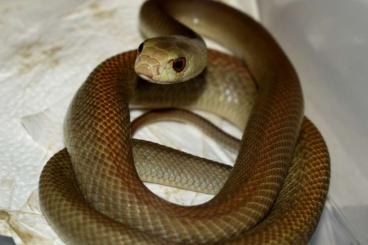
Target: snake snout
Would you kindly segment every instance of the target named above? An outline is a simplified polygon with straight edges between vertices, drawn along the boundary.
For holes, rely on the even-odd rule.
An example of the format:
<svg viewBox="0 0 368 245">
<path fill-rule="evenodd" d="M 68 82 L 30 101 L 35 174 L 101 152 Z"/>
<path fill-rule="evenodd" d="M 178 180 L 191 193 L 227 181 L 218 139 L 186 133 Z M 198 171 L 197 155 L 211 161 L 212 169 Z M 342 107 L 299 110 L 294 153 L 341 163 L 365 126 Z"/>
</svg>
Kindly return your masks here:
<svg viewBox="0 0 368 245">
<path fill-rule="evenodd" d="M 144 78 L 146 77 L 151 79 L 153 78 L 153 74 L 152 67 L 146 64 L 139 64 L 141 65 L 136 65 L 135 68 L 135 72 L 140 76 Z"/>
<path fill-rule="evenodd" d="M 145 79 L 151 81 L 156 79 L 159 74 L 159 63 L 155 60 L 153 59 L 148 56 L 143 56 L 141 55 L 137 57 L 134 68 L 136 73 L 137 74 L 141 77 Z"/>
</svg>

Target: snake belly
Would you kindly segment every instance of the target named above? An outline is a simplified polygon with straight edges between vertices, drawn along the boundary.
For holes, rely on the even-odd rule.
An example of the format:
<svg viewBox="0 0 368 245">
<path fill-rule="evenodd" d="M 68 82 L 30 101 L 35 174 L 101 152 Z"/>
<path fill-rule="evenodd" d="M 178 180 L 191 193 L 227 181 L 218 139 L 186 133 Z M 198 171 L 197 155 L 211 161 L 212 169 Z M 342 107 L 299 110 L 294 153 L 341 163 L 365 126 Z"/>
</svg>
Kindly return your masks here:
<svg viewBox="0 0 368 245">
<path fill-rule="evenodd" d="M 329 183 L 329 156 L 323 139 L 313 124 L 303 116 L 303 101 L 301 87 L 296 73 L 288 58 L 276 42 L 265 29 L 245 14 L 217 2 L 196 0 L 161 1 L 151 0 L 142 5 L 141 22 L 146 30 L 154 35 L 179 34 L 182 29 L 176 20 L 190 26 L 197 32 L 214 39 L 230 49 L 240 60 L 212 51 L 207 54 L 214 65 L 192 83 L 172 85 L 167 87 L 148 84 L 138 78 L 133 69 L 136 51 L 131 51 L 112 57 L 101 64 L 93 71 L 74 97 L 65 121 L 64 135 L 66 148 L 53 156 L 45 166 L 40 179 L 40 203 L 43 214 L 56 232 L 68 244 L 305 244 L 313 233 L 324 205 Z M 164 151 L 156 146 L 134 150 L 140 144 L 131 139 L 129 105 L 148 108 L 179 107 L 209 111 L 225 118 L 244 131 L 236 161 L 231 171 L 225 170 L 220 166 L 204 162 L 204 166 L 211 165 L 211 171 L 205 171 L 209 176 L 193 180 L 200 182 L 218 178 L 224 171 L 228 173 L 213 199 L 201 205 L 186 207 L 168 202 L 151 193 L 143 184 L 134 165 L 134 154 L 149 155 L 151 151 Z M 257 85 L 257 95 L 251 110 L 244 99 L 245 91 L 244 79 L 252 80 Z M 173 153 L 173 169 L 190 161 L 188 156 Z M 222 69 L 232 70 L 235 78 L 221 79 Z M 188 169 L 186 178 L 197 176 Z M 251 76 L 244 70 L 244 62 L 249 69 Z M 223 99 L 225 90 L 231 99 Z M 194 16 L 197 24 L 192 24 Z M 162 167 L 161 171 L 170 171 Z"/>
</svg>

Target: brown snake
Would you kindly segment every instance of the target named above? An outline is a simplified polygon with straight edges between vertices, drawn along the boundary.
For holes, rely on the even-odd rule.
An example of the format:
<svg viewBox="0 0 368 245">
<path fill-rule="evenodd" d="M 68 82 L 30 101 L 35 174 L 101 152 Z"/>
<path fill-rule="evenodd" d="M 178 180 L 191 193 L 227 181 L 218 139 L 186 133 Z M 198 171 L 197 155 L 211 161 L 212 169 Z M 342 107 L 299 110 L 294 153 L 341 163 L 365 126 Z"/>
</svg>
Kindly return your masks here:
<svg viewBox="0 0 368 245">
<path fill-rule="evenodd" d="M 216 40 L 227 47 L 243 61 L 212 51 L 208 52 L 209 67 L 202 75 L 190 82 L 168 85 L 150 84 L 139 79 L 133 69 L 137 51 L 130 51 L 110 58 L 101 64 L 93 71 L 74 97 L 65 122 L 65 149 L 53 156 L 45 166 L 40 179 L 40 203 L 43 214 L 56 232 L 68 244 L 293 244 L 305 244 L 313 233 L 324 205 L 329 182 L 329 156 L 323 139 L 311 122 L 303 116 L 303 98 L 298 78 L 292 65 L 280 47 L 265 29 L 245 14 L 217 2 L 201 0 L 151 0 L 142 5 L 141 14 L 142 31 L 159 35 L 193 35 L 187 29 L 178 23 L 176 19 L 192 27 L 195 31 Z M 244 131 L 235 165 L 230 172 L 229 168 L 160 146 L 131 139 L 129 105 L 148 108 L 160 108 L 177 107 L 205 110 L 224 117 Z M 168 202 L 151 193 L 142 183 L 137 172 L 142 172 L 144 180 L 210 193 L 216 193 L 215 197 L 204 204 L 186 207 Z M 250 80 L 243 63 L 244 61 L 258 87 L 258 94 L 249 116 L 246 105 L 244 80 Z M 146 163 L 135 166 L 134 161 Z"/>
</svg>

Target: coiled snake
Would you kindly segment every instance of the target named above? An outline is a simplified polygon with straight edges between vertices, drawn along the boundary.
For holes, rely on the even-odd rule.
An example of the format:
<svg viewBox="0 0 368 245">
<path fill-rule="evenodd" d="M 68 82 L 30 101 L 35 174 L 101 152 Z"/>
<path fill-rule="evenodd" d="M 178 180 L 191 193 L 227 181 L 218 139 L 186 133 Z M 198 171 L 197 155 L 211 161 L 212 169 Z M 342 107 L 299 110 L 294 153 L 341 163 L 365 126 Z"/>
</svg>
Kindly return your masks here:
<svg viewBox="0 0 368 245">
<path fill-rule="evenodd" d="M 140 17 L 141 30 L 147 37 L 171 35 L 168 39 L 180 39 L 174 46 L 180 51 L 173 53 L 166 39 L 149 39 L 138 49 L 139 57 L 136 62 L 137 51 L 126 52 L 108 59 L 96 68 L 77 92 L 69 109 L 65 123 L 64 135 L 66 148 L 52 157 L 45 166 L 40 179 L 40 203 L 43 214 L 60 237 L 68 244 L 301 244 L 308 242 L 318 222 L 325 200 L 329 182 L 329 159 L 327 149 L 321 136 L 312 123 L 303 116 L 303 98 L 297 75 L 292 65 L 280 47 L 265 29 L 245 14 L 219 3 L 205 0 L 150 0 L 142 6 Z M 231 171 L 224 166 L 144 141 L 132 140 L 128 105 L 145 108 L 181 108 L 205 110 L 226 118 L 244 131 L 235 164 Z M 186 207 L 168 202 L 151 193 L 143 184 L 137 172 L 146 180 L 209 193 L 216 193 L 215 197 L 204 204 Z M 167 85 L 158 85 L 142 81 L 135 73 L 134 68 L 144 77 L 164 83 L 171 79 L 182 81 L 201 72 L 204 58 L 195 55 L 206 55 L 201 37 L 177 21 L 192 27 L 194 31 L 214 39 L 230 49 L 242 61 L 214 51 L 208 51 L 208 69 L 192 81 Z M 258 94 L 249 116 L 244 98 L 245 80 L 251 80 L 243 65 L 249 68 L 253 81 L 257 84 Z M 180 42 L 182 36 L 195 44 L 191 46 Z M 158 46 L 158 50 L 150 50 L 150 46 Z M 162 51 L 167 45 L 169 51 Z"/>
</svg>

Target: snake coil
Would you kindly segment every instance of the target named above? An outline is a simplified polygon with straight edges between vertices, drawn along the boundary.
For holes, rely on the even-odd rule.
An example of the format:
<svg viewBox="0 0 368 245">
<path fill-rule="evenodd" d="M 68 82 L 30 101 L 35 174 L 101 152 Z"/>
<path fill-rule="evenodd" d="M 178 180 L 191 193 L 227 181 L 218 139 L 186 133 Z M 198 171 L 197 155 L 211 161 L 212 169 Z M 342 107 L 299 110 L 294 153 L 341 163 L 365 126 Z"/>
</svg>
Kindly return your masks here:
<svg viewBox="0 0 368 245">
<path fill-rule="evenodd" d="M 192 27 L 195 31 L 218 41 L 234 52 L 243 62 L 211 50 L 208 54 L 210 62 L 206 72 L 192 82 L 167 86 L 152 85 L 139 80 L 133 69 L 137 52 L 131 51 L 110 58 L 96 68 L 77 92 L 69 109 L 65 122 L 65 149 L 57 153 L 47 162 L 40 179 L 40 201 L 42 212 L 57 234 L 68 244 L 303 244 L 308 241 L 318 222 L 325 200 L 329 182 L 329 158 L 324 140 L 311 122 L 303 116 L 303 99 L 299 80 L 291 63 L 277 43 L 265 29 L 245 14 L 217 2 L 194 0 L 148 0 L 141 9 L 141 28 L 146 35 L 184 35 L 188 32 L 178 21 Z M 244 131 L 237 159 L 224 184 L 213 199 L 201 205 L 185 207 L 168 202 L 152 194 L 143 184 L 138 175 L 134 160 L 140 157 L 157 164 L 141 166 L 141 170 L 168 184 L 177 178 L 170 178 L 177 169 L 181 169 L 182 179 L 193 183 L 220 178 L 225 170 L 220 166 L 204 161 L 203 166 L 194 163 L 195 159 L 183 154 L 176 154 L 162 147 L 131 139 L 129 105 L 148 108 L 177 107 L 206 110 L 226 118 Z M 244 98 L 246 93 L 244 79 L 251 80 L 244 67 L 244 62 L 249 69 L 252 78 L 258 88 L 258 94 L 249 116 Z M 195 174 L 197 170 L 205 173 L 202 177 Z M 157 167 L 160 171 L 150 171 L 150 167 Z M 172 167 L 165 165 L 169 160 Z"/>
</svg>

